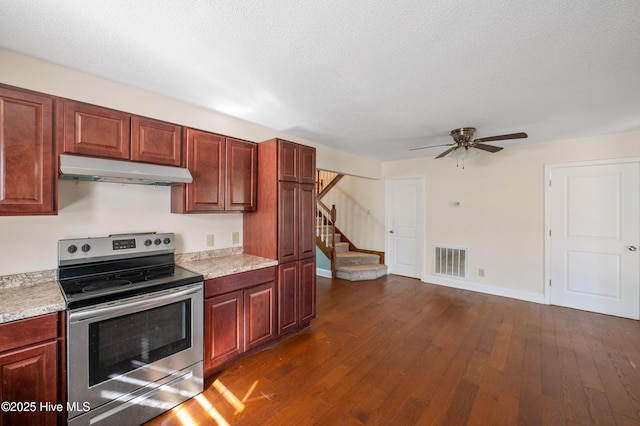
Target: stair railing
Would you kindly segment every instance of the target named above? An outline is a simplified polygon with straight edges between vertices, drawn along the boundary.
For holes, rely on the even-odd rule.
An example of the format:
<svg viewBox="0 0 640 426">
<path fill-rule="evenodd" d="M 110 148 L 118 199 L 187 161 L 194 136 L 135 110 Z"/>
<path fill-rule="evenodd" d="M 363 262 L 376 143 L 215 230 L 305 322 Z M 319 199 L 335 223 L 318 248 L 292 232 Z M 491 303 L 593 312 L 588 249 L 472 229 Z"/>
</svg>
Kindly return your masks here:
<svg viewBox="0 0 640 426">
<path fill-rule="evenodd" d="M 322 201 L 316 199 L 316 241 L 321 250 L 331 261 L 331 271 L 332 277 L 334 276 L 336 259 L 335 244 L 336 235 L 335 228 L 335 223 L 337 215 L 335 205 L 330 208 L 325 205 Z"/>
</svg>

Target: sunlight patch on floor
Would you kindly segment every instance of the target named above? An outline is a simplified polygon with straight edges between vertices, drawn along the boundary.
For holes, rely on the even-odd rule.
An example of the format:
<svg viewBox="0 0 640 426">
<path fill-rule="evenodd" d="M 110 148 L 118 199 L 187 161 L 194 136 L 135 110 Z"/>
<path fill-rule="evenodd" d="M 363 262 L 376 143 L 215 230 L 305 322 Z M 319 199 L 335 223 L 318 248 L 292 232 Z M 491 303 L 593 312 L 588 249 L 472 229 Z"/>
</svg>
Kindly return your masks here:
<svg viewBox="0 0 640 426">
<path fill-rule="evenodd" d="M 250 396 L 253 392 L 259 381 L 255 380 L 245 395 L 242 399 L 243 407 L 245 406 L 244 403 L 248 400 Z M 236 415 L 242 411 L 240 410 L 235 410 L 237 411 L 233 414 Z"/>
<path fill-rule="evenodd" d="M 216 423 L 220 426 L 231 426 L 226 420 L 213 406 L 209 401 L 203 394 L 196 395 L 194 398 L 202 407 Z"/>
<path fill-rule="evenodd" d="M 236 410 L 236 414 L 242 412 L 246 408 L 244 403 L 236 397 L 234 393 L 226 387 L 223 383 L 216 379 L 213 384 L 213 386 L 227 402 L 233 406 Z"/>
<path fill-rule="evenodd" d="M 172 409 L 173 413 L 177 416 L 182 426 L 197 426 L 197 424 L 191 416 L 188 411 L 189 410 L 182 409 L 180 405 Z"/>
</svg>

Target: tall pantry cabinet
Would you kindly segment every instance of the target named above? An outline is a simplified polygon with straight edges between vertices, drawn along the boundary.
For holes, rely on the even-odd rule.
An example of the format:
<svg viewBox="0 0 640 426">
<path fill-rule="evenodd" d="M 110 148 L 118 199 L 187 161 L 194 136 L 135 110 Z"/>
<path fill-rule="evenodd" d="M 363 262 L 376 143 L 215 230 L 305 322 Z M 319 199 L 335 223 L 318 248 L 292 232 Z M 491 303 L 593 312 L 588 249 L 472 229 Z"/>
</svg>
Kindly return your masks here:
<svg viewBox="0 0 640 426">
<path fill-rule="evenodd" d="M 244 253 L 278 260 L 277 282 L 278 290 L 278 334 L 283 334 L 305 327 L 316 315 L 315 236 L 315 148 L 279 139 L 273 139 L 258 144 L 258 207 L 256 212 L 243 214 Z"/>
</svg>

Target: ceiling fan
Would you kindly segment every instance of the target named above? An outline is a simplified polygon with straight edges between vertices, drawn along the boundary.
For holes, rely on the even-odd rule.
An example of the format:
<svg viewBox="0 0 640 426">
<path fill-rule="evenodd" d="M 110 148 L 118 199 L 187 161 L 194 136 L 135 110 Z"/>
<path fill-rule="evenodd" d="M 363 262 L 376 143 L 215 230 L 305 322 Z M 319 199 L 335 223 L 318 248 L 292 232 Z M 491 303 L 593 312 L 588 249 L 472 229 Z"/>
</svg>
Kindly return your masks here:
<svg viewBox="0 0 640 426">
<path fill-rule="evenodd" d="M 443 146 L 453 146 L 434 158 L 441 158 L 449 154 L 456 159 L 464 159 L 469 158 L 477 153 L 476 149 L 486 151 L 493 153 L 501 150 L 504 148 L 486 144 L 483 142 L 527 138 L 527 134 L 523 132 L 510 134 L 501 135 L 471 140 L 476 130 L 474 127 L 462 127 L 451 131 L 449 136 L 453 137 L 454 143 L 429 146 L 410 149 L 410 151 Z"/>
</svg>

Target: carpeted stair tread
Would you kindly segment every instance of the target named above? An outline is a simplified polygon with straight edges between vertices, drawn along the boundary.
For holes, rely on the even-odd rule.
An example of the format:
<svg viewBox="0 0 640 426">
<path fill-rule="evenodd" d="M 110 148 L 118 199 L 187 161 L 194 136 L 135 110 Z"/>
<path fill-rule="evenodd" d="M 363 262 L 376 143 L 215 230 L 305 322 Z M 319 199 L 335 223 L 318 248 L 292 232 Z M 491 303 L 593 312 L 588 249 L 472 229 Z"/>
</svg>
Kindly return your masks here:
<svg viewBox="0 0 640 426">
<path fill-rule="evenodd" d="M 363 265 L 357 265 L 341 266 L 336 268 L 336 278 L 338 278 L 353 281 L 372 280 L 383 276 L 387 274 L 387 266 L 380 264 L 367 264 Z"/>
</svg>

